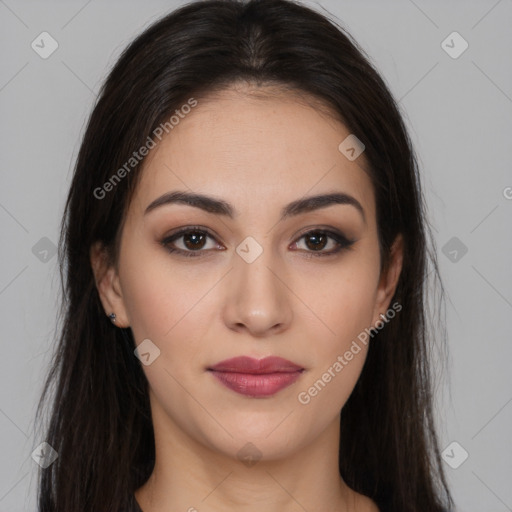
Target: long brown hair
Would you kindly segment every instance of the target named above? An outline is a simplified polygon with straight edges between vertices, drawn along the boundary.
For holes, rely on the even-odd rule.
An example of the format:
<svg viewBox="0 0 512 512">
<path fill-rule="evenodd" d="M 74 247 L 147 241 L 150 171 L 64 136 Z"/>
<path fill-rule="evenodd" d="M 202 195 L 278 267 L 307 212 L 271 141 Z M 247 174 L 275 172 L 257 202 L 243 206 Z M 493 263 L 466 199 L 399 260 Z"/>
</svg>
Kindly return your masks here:
<svg viewBox="0 0 512 512">
<path fill-rule="evenodd" d="M 430 358 L 436 341 L 443 347 L 444 337 L 430 337 L 427 309 L 427 269 L 440 280 L 414 153 L 397 104 L 364 52 L 343 28 L 314 10 L 287 0 L 208 0 L 189 3 L 154 23 L 130 44 L 115 64 L 102 88 L 84 134 L 62 220 L 59 253 L 63 293 L 60 337 L 37 411 L 38 418 L 48 400 L 52 405 L 48 424 L 44 428 L 46 441 L 58 452 L 58 459 L 40 473 L 38 503 L 40 512 L 117 511 L 126 506 L 129 495 L 146 481 L 152 470 L 155 453 L 147 381 L 135 353 L 131 330 L 112 327 L 100 303 L 88 254 L 93 243 L 100 240 L 116 260 L 118 238 L 128 204 L 140 176 L 140 162 L 135 165 L 99 199 L 97 191 L 145 143 L 154 130 L 187 101 L 240 80 L 290 87 L 318 100 L 336 114 L 363 143 L 375 194 L 382 268 L 386 267 L 392 242 L 400 232 L 404 240 L 404 263 L 394 299 L 402 305 L 401 313 L 374 337 L 361 376 L 341 412 L 339 472 L 351 488 L 374 499 L 382 511 L 448 511 L 453 504 L 443 471 L 432 410 L 432 378 Z"/>
</svg>

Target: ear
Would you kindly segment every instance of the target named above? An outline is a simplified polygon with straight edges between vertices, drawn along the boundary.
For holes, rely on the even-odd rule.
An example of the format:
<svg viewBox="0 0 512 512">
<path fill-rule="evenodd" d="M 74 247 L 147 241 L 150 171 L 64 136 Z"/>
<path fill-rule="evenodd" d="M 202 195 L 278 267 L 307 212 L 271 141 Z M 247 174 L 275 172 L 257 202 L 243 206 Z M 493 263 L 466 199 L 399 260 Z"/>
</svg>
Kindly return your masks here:
<svg viewBox="0 0 512 512">
<path fill-rule="evenodd" d="M 381 319 L 380 315 L 385 313 L 389 307 L 390 303 L 397 286 L 403 263 L 403 239 L 402 234 L 398 234 L 395 239 L 390 250 L 390 257 L 387 269 L 384 269 L 380 277 L 379 283 L 376 295 L 376 300 L 372 326 Z"/>
<path fill-rule="evenodd" d="M 95 282 L 106 316 L 108 316 L 112 313 L 116 314 L 115 326 L 119 327 L 129 327 L 129 322 L 124 302 L 116 267 L 110 261 L 107 251 L 101 242 L 95 242 L 90 249 L 90 257 L 91 265 L 95 279 Z"/>
</svg>

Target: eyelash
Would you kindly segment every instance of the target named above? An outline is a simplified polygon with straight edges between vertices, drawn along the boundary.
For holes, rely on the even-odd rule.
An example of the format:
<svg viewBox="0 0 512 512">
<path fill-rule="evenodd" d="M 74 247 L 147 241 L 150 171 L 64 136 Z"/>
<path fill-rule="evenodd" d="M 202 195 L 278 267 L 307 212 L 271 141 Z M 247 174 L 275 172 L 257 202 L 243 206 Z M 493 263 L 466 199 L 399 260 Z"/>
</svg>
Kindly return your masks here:
<svg viewBox="0 0 512 512">
<path fill-rule="evenodd" d="M 326 229 L 316 228 L 302 234 L 294 243 L 296 243 L 309 235 L 316 234 L 326 235 L 338 244 L 337 248 L 328 252 L 316 251 L 305 251 L 309 253 L 308 257 L 320 257 L 333 256 L 345 249 L 349 249 L 355 242 L 355 240 L 350 240 L 340 233 Z M 199 226 L 190 226 L 162 239 L 160 243 L 170 253 L 175 253 L 187 257 L 202 257 L 202 253 L 207 251 L 199 248 L 197 251 L 186 251 L 170 246 L 171 243 L 187 234 L 193 233 L 198 234 L 204 234 L 215 240 L 215 237 L 206 229 Z"/>
</svg>

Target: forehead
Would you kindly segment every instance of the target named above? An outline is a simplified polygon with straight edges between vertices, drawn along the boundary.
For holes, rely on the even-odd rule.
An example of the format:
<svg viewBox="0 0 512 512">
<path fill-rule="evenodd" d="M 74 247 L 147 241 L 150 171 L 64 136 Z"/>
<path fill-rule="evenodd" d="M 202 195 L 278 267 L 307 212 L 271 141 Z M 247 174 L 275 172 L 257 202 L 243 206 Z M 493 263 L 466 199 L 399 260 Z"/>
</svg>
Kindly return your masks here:
<svg viewBox="0 0 512 512">
<path fill-rule="evenodd" d="M 281 205 L 302 196 L 337 190 L 352 194 L 364 205 L 369 214 L 373 216 L 373 188 L 367 172 L 363 154 L 352 162 L 337 148 L 350 133 L 346 126 L 329 114 L 316 100 L 287 91 L 243 90 L 231 88 L 197 100 L 198 104 L 187 114 L 181 116 L 178 123 L 162 139 L 146 158 L 133 201 L 141 210 L 161 194 L 177 189 L 205 193 L 228 199 L 237 209 L 246 210 L 272 204 Z"/>
</svg>

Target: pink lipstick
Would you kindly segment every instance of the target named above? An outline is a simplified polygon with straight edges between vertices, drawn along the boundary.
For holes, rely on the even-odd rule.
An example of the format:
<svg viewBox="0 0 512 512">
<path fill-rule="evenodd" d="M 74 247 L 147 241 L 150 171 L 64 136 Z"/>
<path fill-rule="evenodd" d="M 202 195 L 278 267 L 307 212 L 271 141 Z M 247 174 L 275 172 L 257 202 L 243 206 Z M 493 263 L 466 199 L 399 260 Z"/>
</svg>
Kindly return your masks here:
<svg viewBox="0 0 512 512">
<path fill-rule="evenodd" d="M 259 359 L 243 356 L 226 360 L 208 368 L 212 375 L 228 388 L 238 393 L 252 397 L 264 397 L 273 395 L 296 381 L 305 369 L 285 359 L 273 356 Z"/>
</svg>

